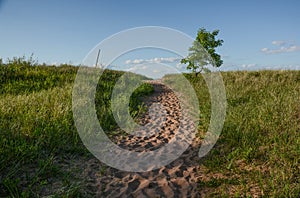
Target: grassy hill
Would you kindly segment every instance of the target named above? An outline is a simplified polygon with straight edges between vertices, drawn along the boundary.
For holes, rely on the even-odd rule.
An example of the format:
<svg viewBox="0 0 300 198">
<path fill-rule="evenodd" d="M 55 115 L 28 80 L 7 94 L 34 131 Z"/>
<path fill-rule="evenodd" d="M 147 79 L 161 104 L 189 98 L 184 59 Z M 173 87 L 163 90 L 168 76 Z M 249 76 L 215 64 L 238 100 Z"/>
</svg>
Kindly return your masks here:
<svg viewBox="0 0 300 198">
<path fill-rule="evenodd" d="M 227 110 L 227 115 L 221 135 L 217 143 L 207 156 L 201 160 L 203 168 L 207 170 L 207 174 L 199 184 L 200 188 L 207 188 L 207 195 L 212 195 L 235 196 L 240 197 L 252 195 L 282 197 L 297 197 L 300 193 L 300 101 L 300 71 L 257 71 L 253 72 L 241 71 L 239 72 L 222 72 L 223 79 L 225 84 L 228 105 Z M 196 78 L 193 74 L 186 74 L 186 78 L 190 81 L 197 93 L 199 100 L 200 118 L 199 135 L 203 135 L 207 130 L 210 118 L 210 96 L 205 81 L 201 75 Z M 168 80 L 176 80 L 176 75 L 168 75 Z"/>
<path fill-rule="evenodd" d="M 72 90 L 78 67 L 67 65 L 63 65 L 58 67 L 42 65 L 38 65 L 31 60 L 27 60 L 23 58 L 15 58 L 7 64 L 0 64 L 0 71 L 1 80 L 0 89 L 0 193 L 1 197 L 10 195 L 16 197 L 20 196 L 31 197 L 42 193 L 43 187 L 51 183 L 51 178 L 64 181 L 62 185 L 66 190 L 63 190 L 62 194 L 69 194 L 74 191 L 75 194 L 77 188 L 71 181 L 76 179 L 71 177 L 72 171 L 66 171 L 54 163 L 59 159 L 77 156 L 91 156 L 81 141 L 74 124 L 72 110 Z M 95 101 L 98 119 L 101 125 L 104 130 L 110 133 L 117 127 L 112 114 L 110 106 L 110 95 L 116 82 L 124 73 L 119 71 L 105 70 L 98 83 L 97 90 L 101 90 L 101 94 L 96 94 Z M 130 102 L 130 110 L 131 114 L 137 116 L 141 107 L 141 103 L 139 97 L 151 93 L 154 89 L 148 84 L 144 84 L 133 92 Z M 135 79 L 147 79 L 139 75 L 135 75 Z"/>
<path fill-rule="evenodd" d="M 200 162 L 207 174 L 199 181 L 200 190 L 205 189 L 208 196 L 236 196 L 261 195 L 278 197 L 295 197 L 300 194 L 300 71 L 262 71 L 258 72 L 228 72 L 222 73 L 226 89 L 228 106 L 226 119 L 223 130 L 219 139 L 213 150 L 205 157 Z M 0 63 L 0 196 L 30 197 L 46 194 L 45 189 L 56 181 L 60 181 L 61 188 L 55 192 L 59 196 L 73 197 L 79 195 L 86 196 L 82 193 L 86 188 L 74 172 L 79 170 L 69 170 L 60 166 L 58 162 L 70 163 L 75 159 L 88 159 L 92 158 L 81 142 L 74 125 L 72 111 L 72 88 L 78 67 L 64 65 L 59 67 L 38 65 L 31 60 L 16 58 L 6 64 Z M 97 87 L 103 94 L 96 94 L 96 105 L 99 121 L 107 133 L 114 131 L 117 127 L 112 115 L 110 107 L 110 94 L 116 82 L 123 72 L 107 70 L 102 76 Z M 191 82 L 197 92 L 201 112 L 200 117 L 199 134 L 203 135 L 207 129 L 210 117 L 210 106 L 209 93 L 204 80 L 201 76 L 196 78 L 190 74 L 186 74 L 186 78 Z M 145 84 L 136 90 L 131 98 L 130 109 L 132 115 L 136 115 L 140 107 L 139 97 L 150 93 L 154 90 L 150 85 Z M 167 78 L 176 80 L 176 75 L 171 75 Z M 137 75 L 136 78 L 144 78 Z"/>
</svg>

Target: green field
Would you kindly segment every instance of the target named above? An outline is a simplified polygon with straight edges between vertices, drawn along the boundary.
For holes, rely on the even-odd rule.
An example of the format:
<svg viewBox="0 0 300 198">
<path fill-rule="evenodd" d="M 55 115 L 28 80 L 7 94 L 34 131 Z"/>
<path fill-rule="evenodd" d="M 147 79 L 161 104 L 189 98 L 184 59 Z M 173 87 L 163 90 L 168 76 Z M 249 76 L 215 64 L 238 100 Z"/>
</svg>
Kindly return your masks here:
<svg viewBox="0 0 300 198">
<path fill-rule="evenodd" d="M 81 157 L 83 161 L 92 157 L 82 143 L 75 127 L 73 119 L 72 108 L 72 90 L 78 67 L 63 65 L 59 67 L 49 66 L 43 66 L 35 64 L 33 60 L 27 60 L 24 58 L 15 58 L 7 64 L 0 65 L 1 82 L 0 89 L 0 191 L 0 195 L 17 197 L 22 196 L 28 197 L 37 196 L 54 181 L 58 180 L 62 181 L 60 191 L 56 194 L 70 196 L 80 194 L 81 182 L 74 183 L 74 170 L 69 170 L 59 165 L 59 161 Z M 117 127 L 113 117 L 110 106 L 110 95 L 116 82 L 125 72 L 105 70 L 99 81 L 97 88 L 97 93 L 95 99 L 97 114 L 100 123 L 103 128 L 110 136 Z M 142 84 L 133 94 L 130 99 L 130 114 L 136 117 L 143 111 L 142 104 L 139 98 L 152 92 L 153 88 L 148 84 Z M 135 74 L 135 79 L 146 79 L 146 78 Z"/>
<path fill-rule="evenodd" d="M 202 161 L 204 168 L 207 169 L 207 178 L 199 183 L 200 187 L 206 187 L 210 189 L 208 194 L 215 195 L 243 197 L 252 194 L 261 196 L 286 197 L 297 197 L 300 193 L 300 89 L 300 71 L 260 71 L 258 72 L 226 72 L 222 73 L 223 78 L 225 85 L 228 103 L 226 120 L 220 137 L 214 148 Z M 187 77 L 193 85 L 198 95 L 201 113 L 199 131 L 200 133 L 205 132 L 208 126 L 210 117 L 210 103 L 209 94 L 205 82 L 201 76 L 195 79 L 193 75 L 187 75 Z"/>
<path fill-rule="evenodd" d="M 259 72 L 226 72 L 222 73 L 225 85 L 228 103 L 226 120 L 220 138 L 212 151 L 205 157 L 201 159 L 201 165 L 206 172 L 206 176 L 199 183 L 199 189 L 206 189 L 208 196 L 247 196 L 251 194 L 278 197 L 297 197 L 300 193 L 300 71 L 261 71 Z M 1 63 L 0 68 L 0 190 L 1 196 L 22 197 L 36 197 L 45 194 L 45 188 L 55 182 L 59 181 L 61 186 L 53 195 L 69 197 L 86 196 L 83 191 L 87 188 L 74 172 L 81 170 L 68 170 L 57 162 L 79 159 L 87 160 L 93 157 L 82 144 L 74 124 L 72 110 L 72 89 L 78 67 L 63 65 L 58 67 L 52 66 L 39 65 L 33 61 L 22 58 L 16 58 L 5 64 Z M 104 130 L 111 135 L 117 127 L 112 115 L 110 107 L 110 95 L 115 83 L 124 72 L 106 70 L 100 79 L 97 89 L 106 94 L 96 94 L 96 108 L 99 121 Z M 210 97 L 204 80 L 200 75 L 196 78 L 191 74 L 185 75 L 194 87 L 199 98 L 200 114 L 199 136 L 203 135 L 208 127 L 210 116 Z M 132 115 L 137 116 L 143 112 L 142 105 L 139 98 L 152 92 L 152 86 L 144 84 L 136 90 L 131 98 L 130 111 Z M 176 76 L 172 75 L 167 77 L 176 81 Z M 139 80 L 144 77 L 136 75 Z"/>
</svg>

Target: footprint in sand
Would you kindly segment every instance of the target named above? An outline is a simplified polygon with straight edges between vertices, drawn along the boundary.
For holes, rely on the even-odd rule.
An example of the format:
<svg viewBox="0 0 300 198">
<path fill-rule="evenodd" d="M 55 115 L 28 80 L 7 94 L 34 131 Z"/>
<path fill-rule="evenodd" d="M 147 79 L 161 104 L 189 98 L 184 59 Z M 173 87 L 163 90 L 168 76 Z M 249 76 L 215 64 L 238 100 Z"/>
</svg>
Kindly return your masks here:
<svg viewBox="0 0 300 198">
<path fill-rule="evenodd" d="M 104 173 L 97 178 L 99 189 L 98 196 L 101 197 L 199 197 L 197 186 L 197 181 L 199 177 L 199 163 L 198 152 L 200 145 L 200 140 L 195 138 L 192 143 L 184 153 L 177 159 L 168 165 L 158 169 L 141 173 L 136 173 L 121 171 L 109 166 Z M 150 96 L 144 99 L 145 104 L 149 110 L 139 121 L 143 127 L 134 135 L 122 136 L 118 136 L 115 142 L 119 146 L 125 149 L 140 152 L 145 152 L 157 149 L 170 142 L 175 137 L 179 127 L 182 115 L 180 103 L 174 92 L 160 81 L 148 81 L 154 86 L 154 93 Z M 191 125 L 189 120 L 184 120 L 186 130 L 191 130 L 196 129 Z"/>
</svg>

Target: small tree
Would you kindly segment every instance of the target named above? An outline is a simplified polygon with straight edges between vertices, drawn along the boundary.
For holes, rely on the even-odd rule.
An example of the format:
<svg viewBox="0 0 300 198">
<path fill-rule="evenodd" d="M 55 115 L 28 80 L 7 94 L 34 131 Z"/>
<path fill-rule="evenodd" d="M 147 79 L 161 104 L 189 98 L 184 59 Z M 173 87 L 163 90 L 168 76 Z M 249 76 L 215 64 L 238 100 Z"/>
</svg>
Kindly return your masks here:
<svg viewBox="0 0 300 198">
<path fill-rule="evenodd" d="M 181 63 L 188 64 L 186 68 L 193 71 L 196 75 L 197 76 L 200 72 L 205 71 L 210 71 L 205 66 L 209 65 L 209 64 L 215 67 L 219 67 L 222 65 L 223 61 L 221 60 L 221 56 L 215 52 L 215 48 L 221 46 L 223 42 L 223 40 L 216 40 L 216 38 L 217 34 L 218 36 L 219 30 L 215 30 L 211 33 L 206 30 L 207 29 L 201 28 L 198 32 L 197 36 L 194 42 L 192 47 L 189 48 L 189 55 L 185 58 L 181 60 Z"/>
</svg>

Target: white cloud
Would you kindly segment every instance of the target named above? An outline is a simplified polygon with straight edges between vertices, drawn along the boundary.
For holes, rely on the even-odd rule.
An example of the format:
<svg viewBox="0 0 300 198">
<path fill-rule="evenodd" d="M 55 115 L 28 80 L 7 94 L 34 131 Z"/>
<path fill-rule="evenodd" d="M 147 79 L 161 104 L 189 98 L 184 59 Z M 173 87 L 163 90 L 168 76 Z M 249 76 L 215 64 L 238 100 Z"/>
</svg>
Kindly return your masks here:
<svg viewBox="0 0 300 198">
<path fill-rule="evenodd" d="M 141 59 L 127 60 L 126 59 L 125 64 L 135 64 L 152 63 L 172 63 L 177 62 L 182 59 L 178 57 L 165 57 L 167 58 L 161 57 L 155 57 L 157 58 L 147 59 Z"/>
<path fill-rule="evenodd" d="M 300 46 L 292 45 L 293 46 L 286 47 L 282 47 L 278 49 L 273 49 L 265 48 L 261 49 L 262 52 L 266 54 L 275 54 L 284 53 L 293 52 L 300 51 Z"/>
<path fill-rule="evenodd" d="M 257 64 L 252 64 L 254 63 L 250 64 L 242 64 L 242 67 L 245 68 L 253 68 L 257 66 Z"/>
<path fill-rule="evenodd" d="M 263 67 L 263 69 L 276 70 L 300 70 L 300 65 L 275 65 L 273 66 Z"/>
<path fill-rule="evenodd" d="M 156 73 L 160 73 L 162 71 L 160 71 L 156 69 L 155 69 L 151 72 Z"/>
<path fill-rule="evenodd" d="M 276 41 L 272 41 L 272 43 L 273 45 L 282 46 L 286 44 L 286 42 L 285 41 L 275 40 Z"/>
<path fill-rule="evenodd" d="M 237 65 L 233 65 L 229 64 L 231 65 L 224 65 L 220 67 L 220 70 L 223 71 L 251 71 L 268 70 L 300 70 L 300 65 L 270 65 L 252 64 L 247 64 Z"/>
<path fill-rule="evenodd" d="M 136 64 L 130 65 L 132 66 L 124 71 L 128 71 L 146 76 L 154 79 L 161 78 L 166 74 L 177 73 L 181 73 L 174 65 L 174 67 L 167 65 L 161 65 L 151 62 L 153 63 L 141 64 Z"/>
<path fill-rule="evenodd" d="M 262 48 L 261 51 L 266 53 L 270 50 L 268 48 Z"/>
<path fill-rule="evenodd" d="M 135 59 L 133 60 L 127 60 L 126 59 L 125 64 L 140 64 L 146 62 L 142 59 Z"/>
<path fill-rule="evenodd" d="M 52 65 L 58 66 L 61 65 L 57 62 L 53 62 L 49 64 Z"/>
<path fill-rule="evenodd" d="M 133 64 L 139 64 L 144 63 L 144 60 L 142 59 L 135 59 L 133 62 Z"/>
<path fill-rule="evenodd" d="M 276 46 L 281 47 L 276 49 L 262 48 L 261 51 L 262 52 L 266 54 L 273 54 L 286 53 L 300 51 L 300 46 L 294 45 L 296 44 L 291 44 L 285 41 L 272 41 L 272 44 Z"/>
</svg>

